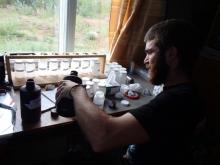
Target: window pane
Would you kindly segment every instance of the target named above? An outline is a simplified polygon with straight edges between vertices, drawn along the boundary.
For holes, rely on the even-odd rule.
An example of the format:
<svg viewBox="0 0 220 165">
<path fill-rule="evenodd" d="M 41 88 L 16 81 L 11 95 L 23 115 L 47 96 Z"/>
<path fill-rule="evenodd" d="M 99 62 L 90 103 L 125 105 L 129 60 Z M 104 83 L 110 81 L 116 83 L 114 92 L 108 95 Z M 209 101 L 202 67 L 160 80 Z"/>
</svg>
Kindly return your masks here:
<svg viewBox="0 0 220 165">
<path fill-rule="evenodd" d="M 8 52 L 17 52 L 21 51 L 23 52 L 44 51 L 54 51 L 58 50 L 58 18 L 58 0 L 10 0 L 4 1 L 0 0 L 0 51 L 3 52 L 7 51 Z"/>
<path fill-rule="evenodd" d="M 77 52 L 108 52 L 109 49 L 108 36 L 109 25 L 110 13 L 111 0 L 77 0 L 76 23 L 75 32 L 74 51 Z"/>
</svg>

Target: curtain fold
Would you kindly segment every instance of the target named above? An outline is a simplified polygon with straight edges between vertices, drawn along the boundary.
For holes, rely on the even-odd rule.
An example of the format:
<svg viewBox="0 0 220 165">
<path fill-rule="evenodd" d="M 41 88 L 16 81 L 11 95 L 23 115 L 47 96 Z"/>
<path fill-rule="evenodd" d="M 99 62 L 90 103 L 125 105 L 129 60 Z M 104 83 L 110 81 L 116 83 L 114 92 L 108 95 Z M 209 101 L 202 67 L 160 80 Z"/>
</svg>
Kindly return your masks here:
<svg viewBox="0 0 220 165">
<path fill-rule="evenodd" d="M 165 14 L 166 2 L 165 0 L 112 0 L 112 4 L 110 22 L 109 32 L 110 52 L 110 61 L 116 61 L 125 67 L 129 67 L 131 61 L 133 61 L 137 64 L 142 64 L 145 56 L 144 49 L 145 48 L 144 37 L 147 30 L 154 24 L 164 19 Z"/>
</svg>

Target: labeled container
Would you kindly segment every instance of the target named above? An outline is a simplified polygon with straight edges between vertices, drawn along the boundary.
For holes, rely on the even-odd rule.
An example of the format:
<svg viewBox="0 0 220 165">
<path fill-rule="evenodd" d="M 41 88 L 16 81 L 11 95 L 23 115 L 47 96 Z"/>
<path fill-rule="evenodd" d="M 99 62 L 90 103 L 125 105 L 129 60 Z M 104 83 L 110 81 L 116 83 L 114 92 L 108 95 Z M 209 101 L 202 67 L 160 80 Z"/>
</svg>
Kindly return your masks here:
<svg viewBox="0 0 220 165">
<path fill-rule="evenodd" d="M 20 88 L 20 98 L 21 116 L 22 122 L 26 123 L 30 123 L 37 122 L 40 120 L 41 116 L 41 89 L 39 85 L 36 85 L 33 79 L 28 79 L 26 82 L 26 84 Z"/>
</svg>

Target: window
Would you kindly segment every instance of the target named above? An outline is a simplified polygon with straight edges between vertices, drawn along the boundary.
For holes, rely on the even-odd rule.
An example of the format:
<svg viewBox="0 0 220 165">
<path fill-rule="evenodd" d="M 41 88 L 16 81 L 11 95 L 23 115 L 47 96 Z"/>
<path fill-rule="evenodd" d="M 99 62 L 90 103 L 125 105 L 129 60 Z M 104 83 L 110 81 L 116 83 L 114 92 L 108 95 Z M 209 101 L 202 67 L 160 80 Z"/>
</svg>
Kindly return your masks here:
<svg viewBox="0 0 220 165">
<path fill-rule="evenodd" d="M 111 0 L 53 0 L 0 0 L 0 52 L 32 52 L 59 51 L 90 52 L 108 52 L 108 33 L 110 12 Z"/>
<path fill-rule="evenodd" d="M 55 28 L 58 20 L 55 14 L 54 15 L 54 10 L 57 6 L 58 1 L 54 0 L 41 0 L 37 1 L 31 0 L 9 0 L 7 1 L 0 1 L 0 51 L 3 52 L 7 51 L 8 52 L 17 52 L 44 51 L 48 51 L 57 50 L 57 46 L 58 40 Z"/>
</svg>

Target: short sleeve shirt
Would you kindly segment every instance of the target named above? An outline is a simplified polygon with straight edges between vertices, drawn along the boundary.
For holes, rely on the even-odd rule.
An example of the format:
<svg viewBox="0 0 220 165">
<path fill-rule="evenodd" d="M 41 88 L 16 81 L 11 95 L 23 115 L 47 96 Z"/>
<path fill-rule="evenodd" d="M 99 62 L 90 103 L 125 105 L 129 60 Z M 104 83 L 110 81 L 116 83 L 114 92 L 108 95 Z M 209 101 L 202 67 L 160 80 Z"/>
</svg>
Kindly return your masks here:
<svg viewBox="0 0 220 165">
<path fill-rule="evenodd" d="M 189 152 L 189 148 L 193 134 L 193 132 L 197 124 L 203 117 L 204 113 L 201 106 L 201 103 L 196 93 L 191 84 L 181 84 L 167 88 L 164 87 L 163 91 L 147 104 L 141 107 L 130 112 L 138 121 L 142 125 L 149 135 L 150 139 L 148 143 L 140 145 L 137 145 L 137 161 L 140 161 L 136 164 L 146 164 L 144 163 L 153 164 L 180 164 L 190 158 Z"/>
</svg>

